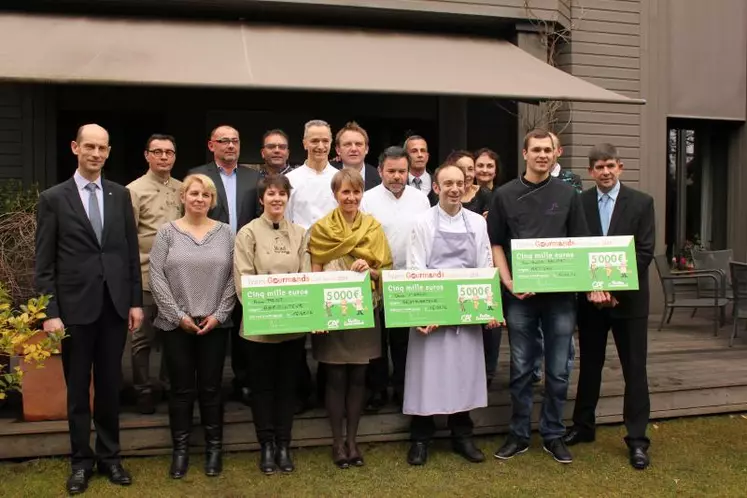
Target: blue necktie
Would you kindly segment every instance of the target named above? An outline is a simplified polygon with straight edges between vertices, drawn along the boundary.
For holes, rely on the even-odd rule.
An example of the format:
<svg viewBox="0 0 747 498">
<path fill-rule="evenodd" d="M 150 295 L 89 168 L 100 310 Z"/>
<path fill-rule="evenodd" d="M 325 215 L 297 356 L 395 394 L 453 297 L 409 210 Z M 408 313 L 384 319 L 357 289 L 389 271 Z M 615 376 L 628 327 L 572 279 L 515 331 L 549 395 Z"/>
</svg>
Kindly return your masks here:
<svg viewBox="0 0 747 498">
<path fill-rule="evenodd" d="M 604 236 L 607 236 L 611 219 L 612 211 L 612 199 L 608 194 L 604 194 L 599 202 L 599 207 L 600 219 L 602 227 L 602 232 Z"/>
<path fill-rule="evenodd" d="M 96 191 L 98 187 L 95 183 L 90 183 L 85 187 L 89 192 L 88 216 L 94 232 L 99 243 L 101 243 L 103 228 L 103 224 L 102 222 L 98 199 L 96 195 Z"/>
</svg>

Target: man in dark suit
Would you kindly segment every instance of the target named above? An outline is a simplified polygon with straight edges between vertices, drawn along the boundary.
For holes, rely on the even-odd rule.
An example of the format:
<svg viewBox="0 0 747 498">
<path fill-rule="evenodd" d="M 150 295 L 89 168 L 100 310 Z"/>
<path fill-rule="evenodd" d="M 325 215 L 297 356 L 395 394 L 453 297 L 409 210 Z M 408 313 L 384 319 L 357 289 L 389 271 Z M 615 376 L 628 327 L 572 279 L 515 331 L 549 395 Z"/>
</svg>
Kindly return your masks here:
<svg viewBox="0 0 747 498">
<path fill-rule="evenodd" d="M 71 495 L 86 491 L 95 464 L 115 485 L 131 485 L 131 475 L 121 466 L 119 436 L 119 392 L 122 378 L 121 360 L 127 334 L 139 328 L 143 319 L 141 281 L 137 233 L 129 192 L 122 186 L 101 178 L 101 171 L 110 151 L 108 131 L 98 125 L 90 124 L 81 127 L 70 147 L 78 159 L 78 168 L 72 178 L 43 192 L 39 197 L 37 215 L 35 279 L 38 292 L 51 296 L 42 329 L 49 332 L 66 328 L 67 336 L 62 345 L 63 368 L 67 385 L 67 403 L 72 462 L 72 473 L 67 482 L 67 490 Z M 93 420 L 97 434 L 95 452 L 90 447 L 91 417 L 89 393 L 92 369 L 94 390 Z"/>
<path fill-rule="evenodd" d="M 381 184 L 381 178 L 377 168 L 364 162 L 365 158 L 369 151 L 369 138 L 367 132 L 359 125 L 354 121 L 348 123 L 342 128 L 337 133 L 335 141 L 336 145 L 336 151 L 340 161 L 331 164 L 338 169 L 345 167 L 354 169 L 360 173 L 364 180 L 364 189 L 367 191 Z"/>
<path fill-rule="evenodd" d="M 204 174 L 211 178 L 216 186 L 218 197 L 216 206 L 207 215 L 212 219 L 229 224 L 234 234 L 260 214 L 260 205 L 257 199 L 257 184 L 261 176 L 257 171 L 238 165 L 240 150 L 240 140 L 238 131 L 231 126 L 221 125 L 212 130 L 207 144 L 215 159 L 209 163 L 190 170 L 190 174 Z M 240 326 L 243 307 L 236 305 L 232 314 L 231 361 L 234 377 L 233 383 L 234 397 L 248 406 L 250 402 L 250 391 L 248 385 L 247 353 L 245 340 L 240 337 Z"/>
<path fill-rule="evenodd" d="M 650 410 L 646 363 L 647 359 L 647 327 L 649 308 L 648 268 L 653 257 L 655 245 L 655 219 L 653 198 L 618 181 L 624 167 L 615 147 L 609 144 L 600 144 L 591 149 L 589 156 L 589 172 L 597 185 L 581 194 L 583 207 L 591 236 L 613 236 L 634 235 L 639 286 L 639 291 L 612 292 L 609 304 L 597 306 L 579 297 L 578 323 L 580 350 L 580 373 L 572 426 L 564 437 L 567 445 L 593 441 L 595 437 L 595 411 L 599 396 L 608 334 L 611 328 L 625 380 L 624 408 L 623 416 L 627 431 L 626 442 L 628 446 L 630 464 L 637 469 L 645 469 L 649 464 L 648 450 L 649 442 L 646 433 Z"/>
</svg>

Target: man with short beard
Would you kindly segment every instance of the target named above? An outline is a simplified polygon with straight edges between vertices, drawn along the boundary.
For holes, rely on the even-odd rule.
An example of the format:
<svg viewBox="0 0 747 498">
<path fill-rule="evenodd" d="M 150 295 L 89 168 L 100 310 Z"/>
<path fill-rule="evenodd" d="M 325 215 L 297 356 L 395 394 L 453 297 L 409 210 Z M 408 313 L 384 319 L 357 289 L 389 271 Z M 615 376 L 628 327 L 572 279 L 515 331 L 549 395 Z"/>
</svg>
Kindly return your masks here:
<svg viewBox="0 0 747 498">
<path fill-rule="evenodd" d="M 188 174 L 205 174 L 214 182 L 217 192 L 217 205 L 207 213 L 210 218 L 230 225 L 234 234 L 244 226 L 258 216 L 257 184 L 260 177 L 258 172 L 247 167 L 239 166 L 240 146 L 239 132 L 231 126 L 221 125 L 211 131 L 207 147 L 213 154 L 214 160 L 209 163 L 190 170 Z M 240 328 L 242 309 L 239 299 L 232 313 L 231 346 L 231 363 L 234 374 L 233 387 L 234 391 L 233 396 L 246 405 L 250 406 L 250 390 L 247 378 L 248 370 L 245 340 L 240 336 Z"/>
<path fill-rule="evenodd" d="M 430 206 L 427 198 L 423 193 L 407 184 L 410 158 L 402 147 L 388 147 L 379 157 L 379 171 L 382 183 L 364 193 L 360 210 L 372 215 L 381 223 L 392 252 L 394 270 L 406 269 L 406 254 L 411 230 L 419 215 L 428 210 Z M 396 403 L 400 406 L 403 398 L 405 366 L 409 329 L 381 327 L 382 355 L 369 363 L 367 374 L 367 383 L 371 394 L 365 410 L 377 413 L 388 401 L 387 387 L 389 383 L 389 351 L 390 347 L 393 367 L 392 378 L 393 393 Z"/>
<path fill-rule="evenodd" d="M 282 129 L 273 129 L 266 132 L 263 136 L 263 145 L 261 151 L 261 155 L 264 161 L 264 163 L 259 171 L 261 176 L 263 177 L 269 174 L 280 174 L 284 175 L 295 169 L 288 163 L 289 155 L 289 140 L 287 135 Z"/>
</svg>

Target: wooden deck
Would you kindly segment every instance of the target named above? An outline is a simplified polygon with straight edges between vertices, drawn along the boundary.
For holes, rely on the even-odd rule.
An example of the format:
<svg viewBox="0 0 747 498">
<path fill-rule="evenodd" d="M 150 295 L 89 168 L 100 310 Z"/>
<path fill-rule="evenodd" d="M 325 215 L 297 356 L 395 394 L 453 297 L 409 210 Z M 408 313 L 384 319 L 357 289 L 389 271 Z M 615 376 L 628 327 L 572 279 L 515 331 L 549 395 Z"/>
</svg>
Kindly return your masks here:
<svg viewBox="0 0 747 498">
<path fill-rule="evenodd" d="M 684 310 L 676 313 L 672 323 L 661 332 L 655 330 L 659 317 L 651 317 L 649 339 L 649 381 L 651 393 L 652 419 L 733 412 L 747 411 L 747 332 L 743 332 L 732 348 L 727 347 L 731 324 L 720 329 L 718 337 L 713 337 L 709 321 L 697 318 L 692 321 Z M 0 459 L 63 455 L 69 451 L 66 421 L 54 422 L 20 422 L 7 415 L 0 419 Z M 127 455 L 150 455 L 170 452 L 170 442 L 166 404 L 161 403 L 156 414 L 149 416 L 137 415 L 131 407 L 125 407 L 121 420 L 123 453 Z M 508 341 L 504 333 L 499 365 L 499 373 L 490 392 L 490 406 L 474 413 L 476 432 L 480 434 L 505 433 L 510 415 L 510 401 L 508 391 Z M 603 380 L 602 394 L 597 411 L 599 424 L 621 423 L 624 386 L 621 371 L 614 347 L 610 341 Z M 364 416 L 360 428 L 361 441 L 391 441 L 408 439 L 408 419 L 391 406 L 377 414 Z M 257 448 L 251 412 L 247 407 L 235 402 L 228 402 L 226 407 L 224 444 L 228 451 L 237 451 Z M 315 409 L 297 417 L 294 428 L 294 444 L 301 446 L 326 445 L 330 443 L 330 432 L 324 409 Z M 572 415 L 578 369 L 577 358 L 566 408 L 566 419 Z M 535 390 L 535 421 L 538 415 L 542 389 L 539 385 Z M 195 451 L 199 450 L 203 437 L 197 426 L 193 438 Z"/>
</svg>

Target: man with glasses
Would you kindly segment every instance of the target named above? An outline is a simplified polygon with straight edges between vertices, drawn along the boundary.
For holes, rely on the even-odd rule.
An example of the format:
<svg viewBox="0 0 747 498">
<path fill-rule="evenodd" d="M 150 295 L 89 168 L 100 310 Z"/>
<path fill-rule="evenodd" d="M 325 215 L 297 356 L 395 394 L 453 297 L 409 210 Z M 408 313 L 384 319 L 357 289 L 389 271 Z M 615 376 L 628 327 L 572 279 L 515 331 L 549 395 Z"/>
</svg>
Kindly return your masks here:
<svg viewBox="0 0 747 498">
<path fill-rule="evenodd" d="M 140 329 L 134 331 L 131 340 L 133 382 L 137 398 L 137 410 L 143 414 L 151 414 L 155 412 L 155 405 L 150 377 L 150 353 L 152 344 L 155 340 L 155 330 L 151 324 L 158 310 L 151 295 L 149 284 L 149 255 L 158 229 L 165 223 L 175 220 L 181 216 L 180 190 L 183 183 L 171 177 L 171 173 L 176 157 L 175 139 L 171 135 L 153 134 L 147 139 L 144 155 L 149 168 L 145 174 L 128 185 L 133 207 L 135 223 L 137 228 L 143 290 L 144 321 Z M 159 375 L 164 391 L 168 390 L 168 379 L 164 361 L 162 360 Z"/>
<path fill-rule="evenodd" d="M 263 136 L 263 145 L 261 151 L 261 155 L 265 163 L 259 169 L 259 174 L 263 177 L 269 174 L 280 174 L 284 175 L 295 169 L 288 163 L 289 155 L 289 142 L 288 135 L 283 131 L 279 129 L 273 129 L 266 132 Z"/>
<path fill-rule="evenodd" d="M 217 192 L 217 205 L 207 213 L 210 218 L 230 225 L 234 234 L 258 215 L 257 184 L 261 175 L 256 171 L 238 164 L 240 152 L 240 138 L 237 129 L 227 125 L 221 125 L 211 131 L 208 142 L 208 148 L 213 154 L 214 161 L 191 170 L 189 174 L 205 174 L 214 182 Z M 250 405 L 250 391 L 248 385 L 246 342 L 240 336 L 240 327 L 242 308 L 239 301 L 232 314 L 231 361 L 234 374 L 234 397 L 248 406 Z"/>
</svg>

